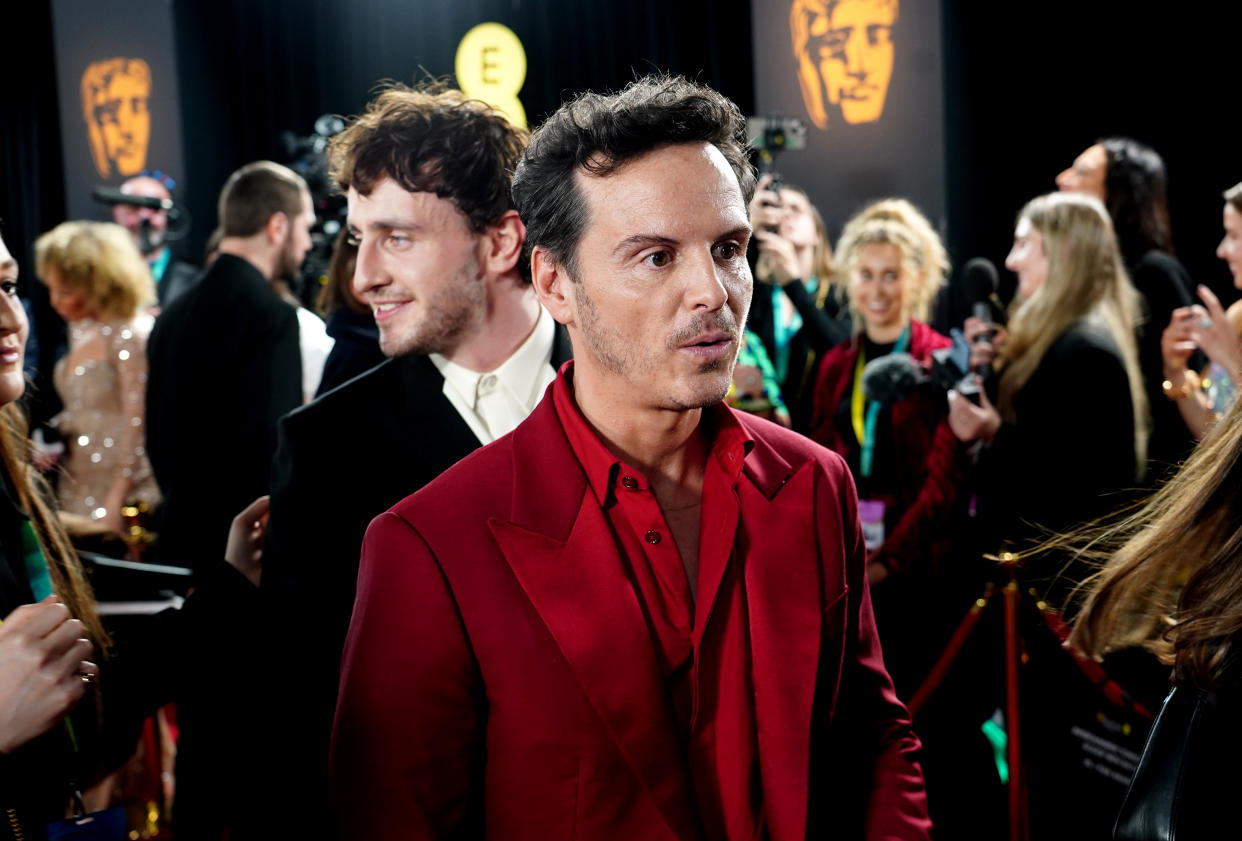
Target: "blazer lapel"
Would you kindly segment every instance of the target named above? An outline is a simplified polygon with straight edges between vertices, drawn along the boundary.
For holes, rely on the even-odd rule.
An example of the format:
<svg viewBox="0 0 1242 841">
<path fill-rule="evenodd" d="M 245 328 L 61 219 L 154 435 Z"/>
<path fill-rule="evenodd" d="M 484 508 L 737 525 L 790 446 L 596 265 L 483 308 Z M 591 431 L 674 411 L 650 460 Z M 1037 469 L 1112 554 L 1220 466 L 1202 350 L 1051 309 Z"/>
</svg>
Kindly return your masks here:
<svg viewBox="0 0 1242 841">
<path fill-rule="evenodd" d="M 823 590 L 816 533 L 813 467 L 808 463 L 797 472 L 759 437 L 747 460 L 746 477 L 739 485 L 743 539 L 746 553 L 744 573 L 748 608 L 758 730 L 763 736 L 759 743 L 761 776 L 769 838 L 773 841 L 793 841 L 805 838 L 813 704 L 817 680 L 833 679 L 832 675 L 817 675 L 823 617 L 820 594 Z"/>
<path fill-rule="evenodd" d="M 640 604 L 607 523 L 559 424 L 549 393 L 514 436 L 515 488 L 511 522 L 492 520 L 489 524 L 498 546 L 626 760 L 652 796 L 672 831 L 681 839 L 701 838 L 695 799 L 668 692 Z"/>
<path fill-rule="evenodd" d="M 483 445 L 443 392 L 444 378 L 428 357 L 419 355 L 396 358 L 384 364 L 396 366 L 401 391 L 405 401 L 405 413 L 389 417 L 389 421 L 412 427 L 398 430 L 398 440 L 410 437 L 410 449 L 419 461 L 433 467 L 432 478 Z M 426 434 L 433 429 L 435 434 Z"/>
</svg>

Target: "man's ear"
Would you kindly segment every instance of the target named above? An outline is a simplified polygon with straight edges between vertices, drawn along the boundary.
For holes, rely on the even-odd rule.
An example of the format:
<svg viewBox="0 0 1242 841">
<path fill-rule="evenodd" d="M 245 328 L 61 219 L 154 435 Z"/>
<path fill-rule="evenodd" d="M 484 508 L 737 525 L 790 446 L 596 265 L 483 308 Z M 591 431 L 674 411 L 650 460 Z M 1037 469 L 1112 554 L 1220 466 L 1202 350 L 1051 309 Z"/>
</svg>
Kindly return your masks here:
<svg viewBox="0 0 1242 841">
<path fill-rule="evenodd" d="M 526 230 L 524 224 L 515 210 L 508 210 L 495 224 L 488 227 L 483 236 L 483 250 L 480 260 L 486 273 L 495 276 L 507 274 L 515 270 L 521 257 Z"/>
<path fill-rule="evenodd" d="M 531 256 L 531 269 L 532 285 L 541 302 L 557 322 L 567 326 L 573 325 L 575 321 L 576 304 L 574 283 L 565 268 L 552 255 L 545 247 L 538 246 L 533 249 Z"/>
<path fill-rule="evenodd" d="M 289 217 L 283 212 L 279 211 L 270 216 L 264 228 L 265 235 L 269 243 L 274 246 L 283 244 L 289 230 Z"/>
</svg>

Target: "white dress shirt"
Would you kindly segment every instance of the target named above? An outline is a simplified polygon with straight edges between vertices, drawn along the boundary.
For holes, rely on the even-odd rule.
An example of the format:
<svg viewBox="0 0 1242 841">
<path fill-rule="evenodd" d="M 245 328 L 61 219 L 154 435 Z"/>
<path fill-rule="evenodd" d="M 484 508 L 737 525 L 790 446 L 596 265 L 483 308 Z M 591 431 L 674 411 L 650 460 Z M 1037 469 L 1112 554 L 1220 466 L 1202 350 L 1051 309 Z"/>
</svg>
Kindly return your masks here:
<svg viewBox="0 0 1242 841">
<path fill-rule="evenodd" d="M 443 393 L 483 444 L 488 444 L 516 428 L 533 410 L 557 374 L 551 365 L 552 348 L 555 335 L 555 325 L 550 313 L 541 307 L 540 314 L 530 335 L 512 355 L 492 372 L 475 372 L 448 360 L 440 354 L 430 354 L 430 359 L 444 377 Z"/>
</svg>

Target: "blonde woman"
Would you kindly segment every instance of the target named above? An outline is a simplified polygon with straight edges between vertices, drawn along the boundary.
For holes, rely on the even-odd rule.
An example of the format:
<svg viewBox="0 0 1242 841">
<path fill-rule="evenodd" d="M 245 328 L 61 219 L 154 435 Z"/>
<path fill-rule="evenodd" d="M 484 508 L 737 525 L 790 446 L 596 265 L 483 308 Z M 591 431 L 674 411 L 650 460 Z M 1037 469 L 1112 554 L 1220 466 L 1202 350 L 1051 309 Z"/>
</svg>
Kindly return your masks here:
<svg viewBox="0 0 1242 841">
<path fill-rule="evenodd" d="M 917 237 L 919 248 L 917 262 L 921 284 L 920 299 L 923 309 L 917 317 L 924 322 L 928 321 L 937 296 L 946 283 L 951 267 L 947 252 L 939 236 L 925 215 L 906 199 L 898 198 L 889 198 L 871 204 L 859 215 L 867 219 L 892 220 L 904 226 Z"/>
<path fill-rule="evenodd" d="M 1127 277 L 1109 217 L 1098 198 L 1062 192 L 1033 199 L 1020 213 L 1006 267 L 1018 275 L 1018 303 L 995 362 L 998 377 L 995 409 L 985 394 L 980 407 L 950 393 L 950 423 L 964 441 L 982 440 L 988 445 L 981 456 L 978 499 L 985 548 L 1020 548 L 1029 541 L 1072 528 L 1116 508 L 1141 477 L 1148 431 L 1147 401 L 1137 355 L 1134 327 L 1139 301 Z"/>
<path fill-rule="evenodd" d="M 132 498 L 154 505 L 160 497 L 144 449 L 145 390 L 147 373 L 146 342 L 154 320 L 142 309 L 156 299 L 150 272 L 127 232 L 116 224 L 94 222 L 66 222 L 39 238 L 35 246 L 36 271 L 48 289 L 53 309 L 69 324 L 69 350 L 55 368 L 54 381 L 65 408 L 56 421 L 66 444 L 65 474 L 59 484 L 60 509 L 96 521 L 117 532 L 123 528 L 121 507 Z"/>
<path fill-rule="evenodd" d="M 896 218 L 876 214 L 869 207 L 848 222 L 837 246 L 838 281 L 848 289 L 849 308 L 860 332 L 825 354 L 816 387 L 811 438 L 845 457 L 857 485 L 869 557 L 867 572 L 875 591 L 877 621 L 888 665 L 900 691 L 912 691 L 920 674 L 912 654 L 918 622 L 911 620 L 905 593 L 925 586 L 938 561 L 948 551 L 946 523 L 956 504 L 965 469 L 964 450 L 947 425 L 944 396 L 926 388 L 889 405 L 868 400 L 862 387 L 862 371 L 866 363 L 891 353 L 907 353 L 920 362 L 929 362 L 932 351 L 952 343 L 922 322 L 929 304 L 924 261 L 925 245 L 918 231 Z M 903 580 L 881 585 L 891 577 Z"/>
</svg>

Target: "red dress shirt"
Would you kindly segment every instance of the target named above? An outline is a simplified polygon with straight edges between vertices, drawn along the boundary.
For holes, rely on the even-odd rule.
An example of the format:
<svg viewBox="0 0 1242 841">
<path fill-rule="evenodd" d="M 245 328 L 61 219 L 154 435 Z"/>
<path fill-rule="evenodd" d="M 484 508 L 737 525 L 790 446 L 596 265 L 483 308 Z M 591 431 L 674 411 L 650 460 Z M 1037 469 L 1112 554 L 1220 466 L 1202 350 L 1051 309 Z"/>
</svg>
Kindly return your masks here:
<svg viewBox="0 0 1242 841">
<path fill-rule="evenodd" d="M 553 385 L 553 403 L 559 419 L 626 563 L 665 675 L 687 756 L 705 836 L 712 841 L 760 841 L 765 840 L 749 630 L 745 621 L 711 623 L 711 579 L 723 569 L 719 598 L 738 601 L 724 616 L 747 617 L 740 554 L 733 551 L 740 513 L 736 485 L 752 441 L 730 412 L 704 409 L 701 428 L 710 446 L 704 469 L 700 514 L 698 600 L 692 594 L 684 564 L 658 502 L 641 472 L 625 464 L 608 450 L 573 403 L 571 369 Z"/>
</svg>

